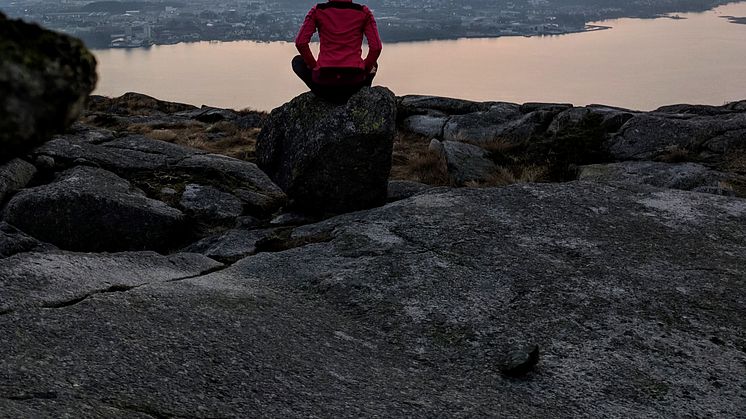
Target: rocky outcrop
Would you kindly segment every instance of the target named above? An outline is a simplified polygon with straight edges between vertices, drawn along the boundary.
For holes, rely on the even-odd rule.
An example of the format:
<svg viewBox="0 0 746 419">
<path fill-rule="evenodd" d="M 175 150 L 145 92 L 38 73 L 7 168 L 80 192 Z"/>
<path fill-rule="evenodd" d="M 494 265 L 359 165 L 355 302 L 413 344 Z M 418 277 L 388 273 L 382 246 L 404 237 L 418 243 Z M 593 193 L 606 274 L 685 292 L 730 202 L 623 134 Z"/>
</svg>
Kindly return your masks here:
<svg viewBox="0 0 746 419">
<path fill-rule="evenodd" d="M 258 139 L 257 146 L 257 159 L 259 166 L 287 193 L 295 207 L 310 212 L 344 212 L 373 207 L 385 203 L 396 119 L 396 103 L 394 95 L 386 88 L 362 88 L 344 105 L 335 105 L 319 99 L 309 93 L 300 96 L 272 112 Z"/>
<path fill-rule="evenodd" d="M 91 102 L 88 108 L 89 112 L 98 113 L 113 114 L 119 116 L 163 116 L 176 113 L 181 113 L 189 117 L 198 116 L 204 112 L 195 106 L 191 105 L 160 100 L 144 94 L 132 92 L 128 92 L 121 96 L 114 98 L 109 98 L 95 95 L 91 97 Z"/>
<path fill-rule="evenodd" d="M 164 102 L 143 95 L 128 94 L 117 99 L 95 98 L 93 108 L 66 132 L 30 152 L 27 160 L 15 159 L 0 165 L 0 212 L 6 221 L 33 239 L 51 243 L 65 250 L 94 251 L 151 250 L 172 251 L 200 239 L 239 225 L 241 219 L 252 218 L 256 226 L 266 225 L 286 202 L 286 195 L 254 163 L 152 138 L 153 126 L 182 126 L 189 130 L 196 126 L 208 129 L 198 118 L 224 118 L 218 123 L 237 124 L 242 120 L 260 115 Z M 3 237 L 4 246 L 16 253 L 32 250 L 30 246 L 13 244 L 25 242 L 16 234 Z M 117 118 L 128 128 L 113 130 L 106 128 L 107 124 L 91 123 L 91 119 Z M 224 125 L 224 129 L 234 129 L 234 133 L 243 135 L 257 128 L 242 129 Z M 248 138 L 245 147 L 254 147 Z M 148 118 L 148 124 L 142 124 L 141 118 Z"/>
<path fill-rule="evenodd" d="M 97 80 L 95 59 L 79 40 L 17 20 L 10 20 L 0 13 L 0 150 L 0 164 L 49 139 L 52 135 L 65 129 L 83 112 L 87 97 L 94 88 Z"/>
<path fill-rule="evenodd" d="M 144 193 L 132 187 L 130 183 L 110 172 L 100 169 L 84 167 L 78 167 L 65 172 L 53 183 L 21 191 L 8 203 L 4 217 L 6 221 L 34 237 L 65 249 L 87 251 L 112 251 L 150 249 L 165 250 L 184 239 L 185 214 L 159 201 L 147 198 Z"/>
<path fill-rule="evenodd" d="M 707 114 L 684 114 L 657 112 L 637 116 L 628 121 L 621 129 L 619 133 L 610 138 L 609 143 L 611 152 L 617 159 L 626 159 L 647 160 L 657 158 L 673 150 L 685 151 L 695 155 L 699 154 L 701 158 L 706 159 L 718 156 L 736 149 L 746 149 L 746 113 L 739 111 L 730 111 L 713 115 Z"/>
<path fill-rule="evenodd" d="M 522 105 L 498 102 L 477 103 L 425 96 L 406 96 L 400 100 L 401 116 L 399 126 L 402 130 L 431 139 L 468 143 L 487 149 L 494 163 L 519 177 L 523 167 L 539 166 L 546 175 L 544 181 L 570 180 L 577 177 L 577 166 L 625 161 L 697 162 L 723 170 L 746 174 L 746 114 L 744 102 L 736 102 L 722 106 L 682 105 L 666 106 L 651 112 L 641 112 L 601 105 L 578 107 L 566 104 L 527 103 Z"/>
<path fill-rule="evenodd" d="M 487 189 L 434 189 L 377 209 L 348 214 L 296 229 L 289 238 L 310 243 L 283 251 L 258 253 L 222 270 L 201 276 L 200 271 L 216 265 L 200 262 L 194 270 L 161 258 L 144 267 L 141 253 L 132 256 L 23 254 L 0 260 L 0 345 L 3 349 L 0 409 L 11 416 L 52 416 L 64 412 L 147 412 L 151 416 L 293 416 L 298 412 L 326 417 L 373 416 L 430 417 L 465 413 L 481 417 L 627 417 L 740 416 L 746 368 L 746 333 L 743 328 L 746 224 L 746 200 L 640 186 L 619 187 L 582 182 Z M 528 348 L 520 365 L 532 364 L 521 378 L 512 378 L 503 360 L 513 358 L 514 348 Z M 326 233 L 331 240 L 310 240 Z"/>
</svg>

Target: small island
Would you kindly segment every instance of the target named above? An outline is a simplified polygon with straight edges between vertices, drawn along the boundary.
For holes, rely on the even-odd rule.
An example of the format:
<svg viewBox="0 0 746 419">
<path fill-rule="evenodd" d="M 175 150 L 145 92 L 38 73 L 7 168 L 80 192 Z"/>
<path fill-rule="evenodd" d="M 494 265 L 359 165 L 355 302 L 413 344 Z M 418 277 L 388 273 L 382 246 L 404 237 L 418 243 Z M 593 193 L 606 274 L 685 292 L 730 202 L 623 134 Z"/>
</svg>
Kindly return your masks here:
<svg viewBox="0 0 746 419">
<path fill-rule="evenodd" d="M 741 24 L 746 24 L 746 17 L 728 16 L 722 16 L 722 18 L 727 19 L 730 23 Z"/>
</svg>

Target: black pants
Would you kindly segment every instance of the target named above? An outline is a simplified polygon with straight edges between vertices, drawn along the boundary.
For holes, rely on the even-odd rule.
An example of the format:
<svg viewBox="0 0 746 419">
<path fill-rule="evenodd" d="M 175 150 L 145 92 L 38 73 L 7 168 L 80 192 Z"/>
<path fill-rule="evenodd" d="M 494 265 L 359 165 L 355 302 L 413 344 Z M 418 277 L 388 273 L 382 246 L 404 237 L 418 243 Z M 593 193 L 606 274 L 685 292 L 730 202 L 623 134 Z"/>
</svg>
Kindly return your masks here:
<svg viewBox="0 0 746 419">
<path fill-rule="evenodd" d="M 376 74 L 375 72 L 367 74 L 361 82 L 349 85 L 330 85 L 320 84 L 313 81 L 312 70 L 308 68 L 301 56 L 297 54 L 292 61 L 292 68 L 295 73 L 309 88 L 315 95 L 332 102 L 337 103 L 344 103 L 353 95 L 363 87 L 366 86 L 370 87 Z"/>
</svg>

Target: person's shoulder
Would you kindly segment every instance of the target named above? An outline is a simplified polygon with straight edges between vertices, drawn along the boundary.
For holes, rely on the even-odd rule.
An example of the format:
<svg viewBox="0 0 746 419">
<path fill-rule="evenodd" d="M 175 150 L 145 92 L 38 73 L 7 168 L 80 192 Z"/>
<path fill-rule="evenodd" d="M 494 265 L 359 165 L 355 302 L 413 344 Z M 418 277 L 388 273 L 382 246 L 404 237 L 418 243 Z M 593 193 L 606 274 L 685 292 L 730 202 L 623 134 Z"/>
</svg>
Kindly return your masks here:
<svg viewBox="0 0 746 419">
<path fill-rule="evenodd" d="M 362 5 L 361 10 L 363 13 L 372 18 L 373 14 L 369 7 L 365 5 Z"/>
</svg>

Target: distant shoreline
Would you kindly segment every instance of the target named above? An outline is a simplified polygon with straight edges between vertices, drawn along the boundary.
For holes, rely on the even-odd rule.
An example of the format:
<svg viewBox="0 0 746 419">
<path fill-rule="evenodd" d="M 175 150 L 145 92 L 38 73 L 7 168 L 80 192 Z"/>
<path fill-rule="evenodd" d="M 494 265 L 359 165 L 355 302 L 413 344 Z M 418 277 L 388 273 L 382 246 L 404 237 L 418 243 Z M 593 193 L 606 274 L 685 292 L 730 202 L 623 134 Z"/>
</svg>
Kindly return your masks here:
<svg viewBox="0 0 746 419">
<path fill-rule="evenodd" d="M 613 29 L 613 26 L 599 25 L 587 25 L 584 29 L 551 33 L 524 34 L 516 33 L 502 33 L 498 34 L 488 33 L 478 33 L 461 36 L 426 37 L 397 40 L 388 40 L 384 39 L 384 43 L 393 44 L 441 41 L 457 41 L 461 39 L 489 39 L 509 37 L 524 37 L 529 38 L 559 36 L 574 34 L 594 32 L 605 30 Z M 256 42 L 257 43 L 268 43 L 281 42 L 292 43 L 292 41 L 286 40 L 268 40 L 246 39 L 238 39 L 234 40 L 213 40 L 183 41 L 172 43 L 157 43 L 141 46 L 129 46 L 100 48 L 90 48 L 94 51 L 116 50 L 149 49 L 153 47 L 185 44 L 208 43 Z"/>
<path fill-rule="evenodd" d="M 396 36 L 389 38 L 384 37 L 384 42 L 391 44 L 420 42 L 443 41 L 456 41 L 460 39 L 486 39 L 508 37 L 525 37 L 530 38 L 535 37 L 567 35 L 613 29 L 613 26 L 588 23 L 583 29 L 538 33 L 513 33 L 497 32 L 469 33 L 454 35 L 433 36 L 432 34 L 420 37 L 414 36 Z M 148 49 L 154 46 L 161 46 L 207 42 L 218 43 L 225 43 L 246 41 L 260 43 L 283 42 L 291 43 L 292 40 L 239 39 L 219 40 L 204 39 L 204 40 L 152 43 L 153 44 L 112 47 L 95 47 L 90 49 L 95 50 L 126 49 Z M 724 2 L 709 9 L 702 10 L 672 11 L 667 13 L 647 15 L 611 16 L 594 22 L 602 22 L 623 19 L 676 19 L 687 19 L 678 15 L 688 13 L 704 13 L 729 4 L 736 4 L 746 2 L 746 0 L 737 0 Z M 720 16 L 735 24 L 746 24 L 746 17 L 728 16 Z"/>
</svg>

